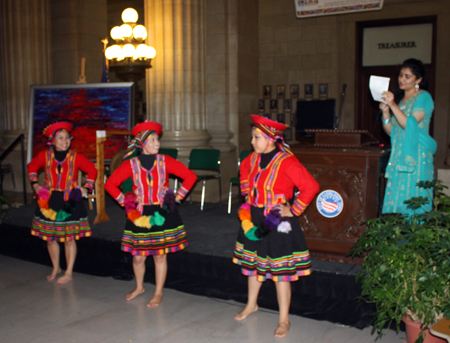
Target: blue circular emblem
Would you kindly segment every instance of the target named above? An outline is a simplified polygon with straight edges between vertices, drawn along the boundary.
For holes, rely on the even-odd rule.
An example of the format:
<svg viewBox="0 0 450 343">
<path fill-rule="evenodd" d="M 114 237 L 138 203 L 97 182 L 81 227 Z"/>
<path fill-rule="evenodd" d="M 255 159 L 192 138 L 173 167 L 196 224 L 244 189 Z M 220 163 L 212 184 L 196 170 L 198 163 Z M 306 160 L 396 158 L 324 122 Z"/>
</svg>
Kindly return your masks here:
<svg viewBox="0 0 450 343">
<path fill-rule="evenodd" d="M 333 190 L 323 190 L 318 196 L 316 202 L 316 206 L 319 213 L 323 216 L 327 218 L 333 218 L 337 216 L 342 212 L 344 203 L 342 198 L 340 194 Z"/>
</svg>

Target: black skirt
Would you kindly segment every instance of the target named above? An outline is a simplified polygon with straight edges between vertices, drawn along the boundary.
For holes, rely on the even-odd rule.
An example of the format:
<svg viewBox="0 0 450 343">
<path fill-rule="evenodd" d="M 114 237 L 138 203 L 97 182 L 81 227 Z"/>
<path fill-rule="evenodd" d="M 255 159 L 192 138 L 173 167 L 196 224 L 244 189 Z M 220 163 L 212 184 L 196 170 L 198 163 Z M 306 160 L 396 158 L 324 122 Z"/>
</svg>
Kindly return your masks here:
<svg viewBox="0 0 450 343">
<path fill-rule="evenodd" d="M 257 280 L 262 282 L 267 279 L 271 279 L 276 282 L 283 281 L 297 281 L 299 277 L 306 276 L 311 274 L 311 261 L 305 238 L 297 217 L 288 217 L 292 229 L 289 233 L 279 232 L 276 227 L 266 236 L 257 241 L 252 241 L 245 236 L 244 231 L 240 227 L 233 255 L 233 262 L 241 266 L 243 274 L 247 276 L 257 276 Z M 260 227 L 263 223 L 265 217 L 263 208 L 258 208 L 251 206 L 251 220 L 255 226 Z"/>
<path fill-rule="evenodd" d="M 55 221 L 45 217 L 38 206 L 36 208 L 31 230 L 31 234 L 40 238 L 46 241 L 52 241 L 65 242 L 75 239 L 77 240 L 81 237 L 88 237 L 92 235 L 88 220 L 87 210 L 81 198 L 74 207 L 70 216 L 63 221 Z M 56 212 L 65 209 L 64 192 L 58 191 L 52 191 L 50 198 L 48 202 L 50 208 Z"/>
<path fill-rule="evenodd" d="M 155 225 L 148 229 L 144 227 L 139 227 L 135 225 L 128 218 L 126 223 L 122 240 L 122 250 L 133 255 L 145 256 L 154 255 L 159 255 L 176 252 L 185 249 L 188 245 L 185 228 L 176 207 L 173 212 L 169 212 L 157 205 L 148 205 L 143 207 L 143 216 L 152 216 L 157 211 L 165 220 L 163 225 Z"/>
</svg>

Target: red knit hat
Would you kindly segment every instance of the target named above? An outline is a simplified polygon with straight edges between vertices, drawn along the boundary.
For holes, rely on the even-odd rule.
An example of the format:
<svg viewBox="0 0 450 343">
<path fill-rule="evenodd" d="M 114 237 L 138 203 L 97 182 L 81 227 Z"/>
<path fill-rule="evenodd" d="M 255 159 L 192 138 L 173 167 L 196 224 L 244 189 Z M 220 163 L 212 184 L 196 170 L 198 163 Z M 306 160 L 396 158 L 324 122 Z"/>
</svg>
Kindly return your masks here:
<svg viewBox="0 0 450 343">
<path fill-rule="evenodd" d="M 69 132 L 72 130 L 73 126 L 74 125 L 68 122 L 62 121 L 61 122 L 57 122 L 52 124 L 48 126 L 43 130 L 43 134 L 50 139 L 53 137 L 54 133 L 62 129 L 64 129 L 68 131 Z"/>
<path fill-rule="evenodd" d="M 272 131 L 282 131 L 286 129 L 287 127 L 285 124 L 277 122 L 268 118 L 253 114 L 252 113 L 251 118 L 255 124 L 263 125 L 268 128 Z"/>
<path fill-rule="evenodd" d="M 146 121 L 136 125 L 132 130 L 131 132 L 133 136 L 137 136 L 140 132 L 148 130 L 149 131 L 155 131 L 159 136 L 162 131 L 163 128 L 161 124 L 160 124 L 156 122 Z"/>
</svg>

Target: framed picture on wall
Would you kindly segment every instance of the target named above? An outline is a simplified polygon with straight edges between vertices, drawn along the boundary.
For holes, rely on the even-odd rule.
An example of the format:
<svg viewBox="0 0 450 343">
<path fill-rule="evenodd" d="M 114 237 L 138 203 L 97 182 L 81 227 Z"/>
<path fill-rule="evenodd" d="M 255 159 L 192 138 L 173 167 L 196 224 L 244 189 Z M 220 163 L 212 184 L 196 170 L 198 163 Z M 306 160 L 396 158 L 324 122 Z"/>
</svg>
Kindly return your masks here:
<svg viewBox="0 0 450 343">
<path fill-rule="evenodd" d="M 284 99 L 283 108 L 284 111 L 287 112 L 291 112 L 292 108 L 292 100 L 290 99 Z"/>
<path fill-rule="evenodd" d="M 298 98 L 299 96 L 299 85 L 297 84 L 293 84 L 291 85 L 290 86 L 290 98 Z"/>
<path fill-rule="evenodd" d="M 328 97 L 328 84 L 319 84 L 319 98 L 321 98 L 323 99 Z"/>
<path fill-rule="evenodd" d="M 283 113 L 278 113 L 277 116 L 277 121 L 281 123 L 285 123 L 285 114 Z"/>
<path fill-rule="evenodd" d="M 313 84 L 305 84 L 304 89 L 304 98 L 309 99 L 313 98 Z"/>
<path fill-rule="evenodd" d="M 129 131 L 134 125 L 135 84 L 131 82 L 126 83 L 106 83 L 51 85 L 32 85 L 30 89 L 30 112 L 28 137 L 32 137 L 28 142 L 28 149 L 27 158 L 28 162 L 42 150 L 48 148 L 47 139 L 43 134 L 43 130 L 49 125 L 58 121 L 67 121 L 73 124 L 74 128 L 71 134 L 73 138 L 71 148 L 82 153 L 89 159 L 96 159 L 96 130 L 105 130 Z M 111 159 L 116 152 L 127 146 L 127 137 L 118 135 L 109 138 L 104 147 L 105 159 Z"/>
<path fill-rule="evenodd" d="M 264 112 L 265 108 L 264 108 L 265 106 L 264 99 L 259 99 L 258 102 L 258 108 L 259 112 Z"/>
<path fill-rule="evenodd" d="M 290 126 L 295 127 L 296 127 L 297 119 L 296 113 L 291 113 L 290 118 Z"/>
<path fill-rule="evenodd" d="M 275 112 L 278 111 L 278 100 L 276 99 L 271 99 L 270 102 L 270 110 L 271 112 Z"/>
<path fill-rule="evenodd" d="M 272 91 L 272 87 L 269 85 L 264 85 L 263 88 L 263 97 L 266 98 L 271 98 Z"/>
<path fill-rule="evenodd" d="M 285 96 L 285 85 L 277 85 L 277 90 L 276 88 L 277 94 L 277 98 L 284 98 Z"/>
</svg>

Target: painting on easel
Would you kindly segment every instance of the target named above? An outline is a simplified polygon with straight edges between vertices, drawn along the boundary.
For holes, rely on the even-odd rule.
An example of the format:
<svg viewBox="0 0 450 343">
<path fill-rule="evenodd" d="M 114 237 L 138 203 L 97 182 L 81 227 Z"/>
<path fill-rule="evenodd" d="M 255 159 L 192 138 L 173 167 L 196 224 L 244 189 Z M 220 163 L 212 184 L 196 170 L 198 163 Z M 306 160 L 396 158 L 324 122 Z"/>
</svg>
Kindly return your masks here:
<svg viewBox="0 0 450 343">
<path fill-rule="evenodd" d="M 73 139 L 71 148 L 82 153 L 90 159 L 96 159 L 96 130 L 110 130 L 129 131 L 134 125 L 133 120 L 134 116 L 135 88 L 134 82 L 128 83 L 112 83 L 53 85 L 32 85 L 30 91 L 30 112 L 28 137 L 32 137 L 28 142 L 28 162 L 42 150 L 48 148 L 47 139 L 42 133 L 45 127 L 57 121 L 68 121 L 75 125 L 71 133 Z M 105 145 L 105 159 L 110 159 L 118 150 L 123 149 L 126 144 L 125 136 L 112 136 Z"/>
</svg>

